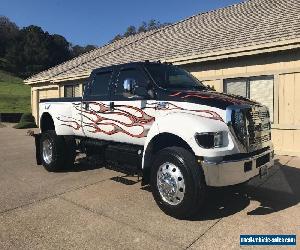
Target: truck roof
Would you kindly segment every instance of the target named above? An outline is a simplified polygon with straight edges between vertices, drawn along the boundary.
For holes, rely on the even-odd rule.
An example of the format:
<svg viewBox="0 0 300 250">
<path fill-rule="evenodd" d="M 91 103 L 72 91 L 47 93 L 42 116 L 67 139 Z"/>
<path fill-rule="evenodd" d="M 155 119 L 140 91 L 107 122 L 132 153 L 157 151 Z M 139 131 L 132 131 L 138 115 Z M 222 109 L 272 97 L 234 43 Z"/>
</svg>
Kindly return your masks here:
<svg viewBox="0 0 300 250">
<path fill-rule="evenodd" d="M 127 67 L 140 65 L 153 64 L 165 64 L 167 63 L 163 63 L 159 61 L 151 62 L 146 60 L 146 61 L 133 62 L 121 64 L 117 64 L 105 67 L 97 68 L 93 70 L 91 74 L 97 73 L 97 72 L 101 70 L 101 71 L 104 70 L 112 70 L 116 67 Z"/>
</svg>

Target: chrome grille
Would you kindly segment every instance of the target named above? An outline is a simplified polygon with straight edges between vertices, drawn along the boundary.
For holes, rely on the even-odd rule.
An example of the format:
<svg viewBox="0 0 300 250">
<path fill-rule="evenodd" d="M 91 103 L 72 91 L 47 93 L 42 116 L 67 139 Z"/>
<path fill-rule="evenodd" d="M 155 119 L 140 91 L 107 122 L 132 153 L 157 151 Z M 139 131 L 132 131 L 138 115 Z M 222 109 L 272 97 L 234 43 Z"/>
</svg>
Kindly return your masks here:
<svg viewBox="0 0 300 250">
<path fill-rule="evenodd" d="M 254 106 L 256 107 L 251 107 L 246 113 L 246 117 L 248 121 L 248 129 L 247 127 L 249 138 L 249 149 L 250 151 L 254 150 L 258 148 L 265 143 L 271 140 L 271 134 L 270 129 L 271 131 L 270 117 L 268 109 L 265 107 L 260 107 Z"/>
<path fill-rule="evenodd" d="M 265 134 L 267 135 L 264 135 L 260 137 L 254 138 L 250 138 L 249 141 L 250 145 L 263 144 L 261 143 L 267 142 L 271 140 L 271 135 L 269 134 Z"/>
<path fill-rule="evenodd" d="M 228 124 L 233 128 L 233 133 L 237 139 L 243 147 L 245 151 L 250 152 L 261 148 L 265 146 L 271 139 L 271 131 L 270 116 L 267 107 L 261 106 L 250 106 L 238 108 L 236 105 L 232 111 L 231 109 L 231 116 L 229 119 L 230 123 Z"/>
</svg>

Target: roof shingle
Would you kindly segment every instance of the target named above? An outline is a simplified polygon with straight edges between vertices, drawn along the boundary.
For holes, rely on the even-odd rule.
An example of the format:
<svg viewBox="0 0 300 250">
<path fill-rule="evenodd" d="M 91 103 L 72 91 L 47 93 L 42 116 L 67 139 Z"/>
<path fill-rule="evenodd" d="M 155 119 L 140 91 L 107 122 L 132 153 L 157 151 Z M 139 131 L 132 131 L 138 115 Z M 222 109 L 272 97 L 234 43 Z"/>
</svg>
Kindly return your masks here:
<svg viewBox="0 0 300 250">
<path fill-rule="evenodd" d="M 61 79 L 76 75 L 88 75 L 94 68 L 135 61 L 167 59 L 199 55 L 226 50 L 235 49 L 256 45 L 260 45 L 300 38 L 300 0 L 249 0 L 244 2 L 210 12 L 201 13 L 169 26 L 156 30 L 138 34 L 104 46 L 40 73 L 26 80 L 28 83 L 39 81 L 48 81 Z"/>
</svg>

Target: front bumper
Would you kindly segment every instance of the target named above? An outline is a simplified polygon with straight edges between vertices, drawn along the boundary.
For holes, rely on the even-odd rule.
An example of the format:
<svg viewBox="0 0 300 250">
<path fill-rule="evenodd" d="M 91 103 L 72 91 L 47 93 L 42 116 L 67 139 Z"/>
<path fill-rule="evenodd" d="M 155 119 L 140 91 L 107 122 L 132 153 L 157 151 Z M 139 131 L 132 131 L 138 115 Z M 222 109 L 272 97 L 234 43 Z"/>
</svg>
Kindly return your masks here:
<svg viewBox="0 0 300 250">
<path fill-rule="evenodd" d="M 244 158 L 236 159 L 226 160 L 221 159 L 217 157 L 213 158 L 204 157 L 204 159 L 202 162 L 202 166 L 204 171 L 206 183 L 209 186 L 220 187 L 233 185 L 243 183 L 260 174 L 260 168 L 264 167 L 271 168 L 274 164 L 274 151 L 270 148 L 263 152 L 252 155 Z"/>
</svg>

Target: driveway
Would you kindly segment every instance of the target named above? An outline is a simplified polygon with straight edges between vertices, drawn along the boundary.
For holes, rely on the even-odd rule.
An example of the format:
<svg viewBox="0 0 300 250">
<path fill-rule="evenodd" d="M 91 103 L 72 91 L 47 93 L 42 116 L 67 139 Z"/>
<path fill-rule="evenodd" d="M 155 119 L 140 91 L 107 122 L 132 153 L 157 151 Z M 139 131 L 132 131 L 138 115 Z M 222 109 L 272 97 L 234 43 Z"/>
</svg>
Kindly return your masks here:
<svg viewBox="0 0 300 250">
<path fill-rule="evenodd" d="M 86 163 L 83 158 L 71 172 L 49 173 L 35 163 L 35 151 L 33 137 L 27 136 L 25 130 L 16 130 L 7 125 L 0 128 L 0 249 L 218 249 L 239 248 L 239 234 L 297 234 L 299 246 L 300 226 L 300 158 L 285 156 L 277 156 L 276 165 L 272 170 L 267 178 L 263 180 L 256 179 L 250 182 L 243 193 L 228 189 L 210 189 L 205 207 L 194 220 L 177 220 L 164 214 L 157 206 L 154 201 L 149 187 L 141 187 L 137 177 L 128 177 L 124 174 L 104 168 L 95 162 L 91 164 Z"/>
</svg>

